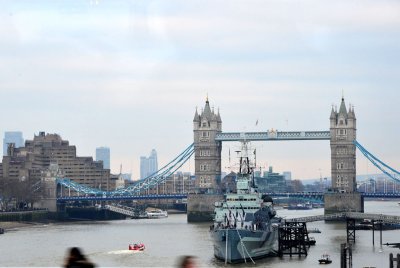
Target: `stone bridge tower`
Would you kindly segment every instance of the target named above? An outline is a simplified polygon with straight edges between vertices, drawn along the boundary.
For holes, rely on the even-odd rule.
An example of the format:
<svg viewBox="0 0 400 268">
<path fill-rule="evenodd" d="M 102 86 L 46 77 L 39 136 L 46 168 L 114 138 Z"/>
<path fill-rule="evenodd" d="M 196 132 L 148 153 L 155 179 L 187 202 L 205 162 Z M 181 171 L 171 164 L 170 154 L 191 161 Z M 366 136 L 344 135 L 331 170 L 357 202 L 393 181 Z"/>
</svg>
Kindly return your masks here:
<svg viewBox="0 0 400 268">
<path fill-rule="evenodd" d="M 356 138 L 356 117 L 354 112 L 354 108 L 350 106 L 347 111 L 343 96 L 342 98 L 339 110 L 332 108 L 330 118 L 330 132 L 331 138 L 330 142 L 331 150 L 331 169 L 332 191 L 325 194 L 324 198 L 325 204 L 325 214 L 350 211 L 360 212 L 364 212 L 364 204 L 362 195 L 357 192 L 356 183 L 356 147 L 353 142 Z"/>
<path fill-rule="evenodd" d="M 350 106 L 348 112 L 343 97 L 342 99 L 338 113 L 332 108 L 330 119 L 330 129 L 331 139 L 330 143 L 331 149 L 331 165 L 332 187 L 335 191 L 342 192 L 351 193 L 356 191 L 356 148 L 353 142 L 356 138 L 356 119 L 353 107 Z"/>
<path fill-rule="evenodd" d="M 221 178 L 221 155 L 222 143 L 219 141 L 215 141 L 216 135 L 222 132 L 222 121 L 219 112 L 214 114 L 214 109 L 211 110 L 208 99 L 208 96 L 206 102 L 200 116 L 196 110 L 193 121 L 194 142 L 195 158 L 195 177 L 196 175 L 195 185 L 196 191 L 202 193 L 213 193 L 218 189 Z"/>
</svg>

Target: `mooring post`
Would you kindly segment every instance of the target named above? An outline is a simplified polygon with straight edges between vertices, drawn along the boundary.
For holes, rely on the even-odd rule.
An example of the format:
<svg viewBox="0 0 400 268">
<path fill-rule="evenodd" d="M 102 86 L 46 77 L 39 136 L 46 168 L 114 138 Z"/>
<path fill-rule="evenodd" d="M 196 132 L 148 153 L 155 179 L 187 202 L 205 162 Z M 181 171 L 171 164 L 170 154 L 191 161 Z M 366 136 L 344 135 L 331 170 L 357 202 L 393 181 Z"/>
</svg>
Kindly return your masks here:
<svg viewBox="0 0 400 268">
<path fill-rule="evenodd" d="M 372 241 L 374 247 L 374 236 L 375 222 L 376 221 L 372 220 Z"/>
<path fill-rule="evenodd" d="M 389 268 L 394 268 L 393 265 L 393 255 L 391 252 L 389 255 Z"/>
<path fill-rule="evenodd" d="M 347 268 L 347 260 L 346 262 L 347 258 L 346 253 L 347 253 L 345 248 L 346 246 L 346 244 L 344 243 L 340 245 L 340 250 L 341 258 L 340 256 L 341 261 L 341 265 L 340 268 Z"/>
<path fill-rule="evenodd" d="M 380 221 L 380 246 L 382 249 L 382 221 Z"/>
<path fill-rule="evenodd" d="M 400 268 L 400 254 L 397 254 L 397 259 L 396 264 L 397 262 L 397 268 Z"/>
</svg>

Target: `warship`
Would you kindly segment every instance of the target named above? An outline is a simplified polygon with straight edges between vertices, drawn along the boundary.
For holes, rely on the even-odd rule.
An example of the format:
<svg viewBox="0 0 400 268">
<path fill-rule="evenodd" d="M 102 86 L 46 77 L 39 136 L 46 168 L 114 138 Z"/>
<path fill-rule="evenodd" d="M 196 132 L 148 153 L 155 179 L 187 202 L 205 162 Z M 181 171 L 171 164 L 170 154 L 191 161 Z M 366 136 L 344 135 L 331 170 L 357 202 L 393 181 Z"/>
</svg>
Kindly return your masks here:
<svg viewBox="0 0 400 268">
<path fill-rule="evenodd" d="M 276 213 L 273 207 L 273 202 L 271 197 L 257 192 L 253 172 L 248 154 L 249 148 L 248 142 L 241 141 L 242 146 L 240 153 L 239 169 L 236 179 L 236 192 L 226 193 L 222 202 L 216 202 L 214 212 L 214 223 L 210 227 L 210 233 L 214 247 L 214 253 L 215 257 L 228 263 L 234 263 L 251 261 L 254 262 L 254 259 L 277 255 L 278 245 L 278 228 L 282 218 L 276 217 Z"/>
</svg>

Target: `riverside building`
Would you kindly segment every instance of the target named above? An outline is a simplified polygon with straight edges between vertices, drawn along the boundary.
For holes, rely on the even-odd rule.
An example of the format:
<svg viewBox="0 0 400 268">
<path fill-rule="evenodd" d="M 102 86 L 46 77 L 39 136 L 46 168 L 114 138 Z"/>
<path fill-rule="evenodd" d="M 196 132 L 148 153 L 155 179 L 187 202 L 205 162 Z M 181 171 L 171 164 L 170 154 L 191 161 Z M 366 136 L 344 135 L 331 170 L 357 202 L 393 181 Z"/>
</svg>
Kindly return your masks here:
<svg viewBox="0 0 400 268">
<path fill-rule="evenodd" d="M 32 184 L 40 180 L 44 171 L 48 169 L 51 163 L 56 163 L 66 178 L 68 178 L 80 184 L 107 191 L 114 190 L 115 184 L 111 183 L 109 169 L 104 169 L 102 161 L 93 161 L 93 157 L 81 157 L 76 155 L 76 147 L 73 145 L 69 145 L 69 141 L 63 139 L 57 134 L 47 134 L 44 132 L 40 132 L 39 135 L 35 135 L 33 140 L 26 140 L 24 147 L 17 148 L 11 143 L 8 148 L 8 155 L 3 156 L 3 160 L 0 166 L 0 180 L 4 181 L 7 180 L 9 184 L 14 180 L 29 180 Z M 0 183 L 1 186 L 5 183 Z"/>
</svg>

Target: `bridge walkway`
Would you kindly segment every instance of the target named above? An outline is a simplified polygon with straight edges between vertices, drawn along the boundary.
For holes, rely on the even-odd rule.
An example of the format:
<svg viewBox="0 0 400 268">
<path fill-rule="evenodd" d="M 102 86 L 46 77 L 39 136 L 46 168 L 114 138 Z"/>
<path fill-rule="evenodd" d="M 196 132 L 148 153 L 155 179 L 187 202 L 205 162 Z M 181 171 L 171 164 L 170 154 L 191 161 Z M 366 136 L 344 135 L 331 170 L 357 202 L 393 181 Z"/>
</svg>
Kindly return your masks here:
<svg viewBox="0 0 400 268">
<path fill-rule="evenodd" d="M 324 215 L 320 215 L 303 217 L 296 218 L 286 219 L 283 221 L 290 222 L 310 222 L 326 220 L 343 220 L 350 219 L 359 220 L 368 219 L 374 221 L 378 221 L 384 223 L 400 223 L 400 216 L 387 215 L 379 214 L 375 214 L 356 212 L 345 212 L 341 213 L 337 213 Z"/>
<path fill-rule="evenodd" d="M 137 216 L 137 213 L 134 208 L 129 207 L 120 205 L 118 206 L 111 205 L 107 205 L 106 204 L 105 209 L 118 213 L 128 216 L 133 217 Z"/>
</svg>

